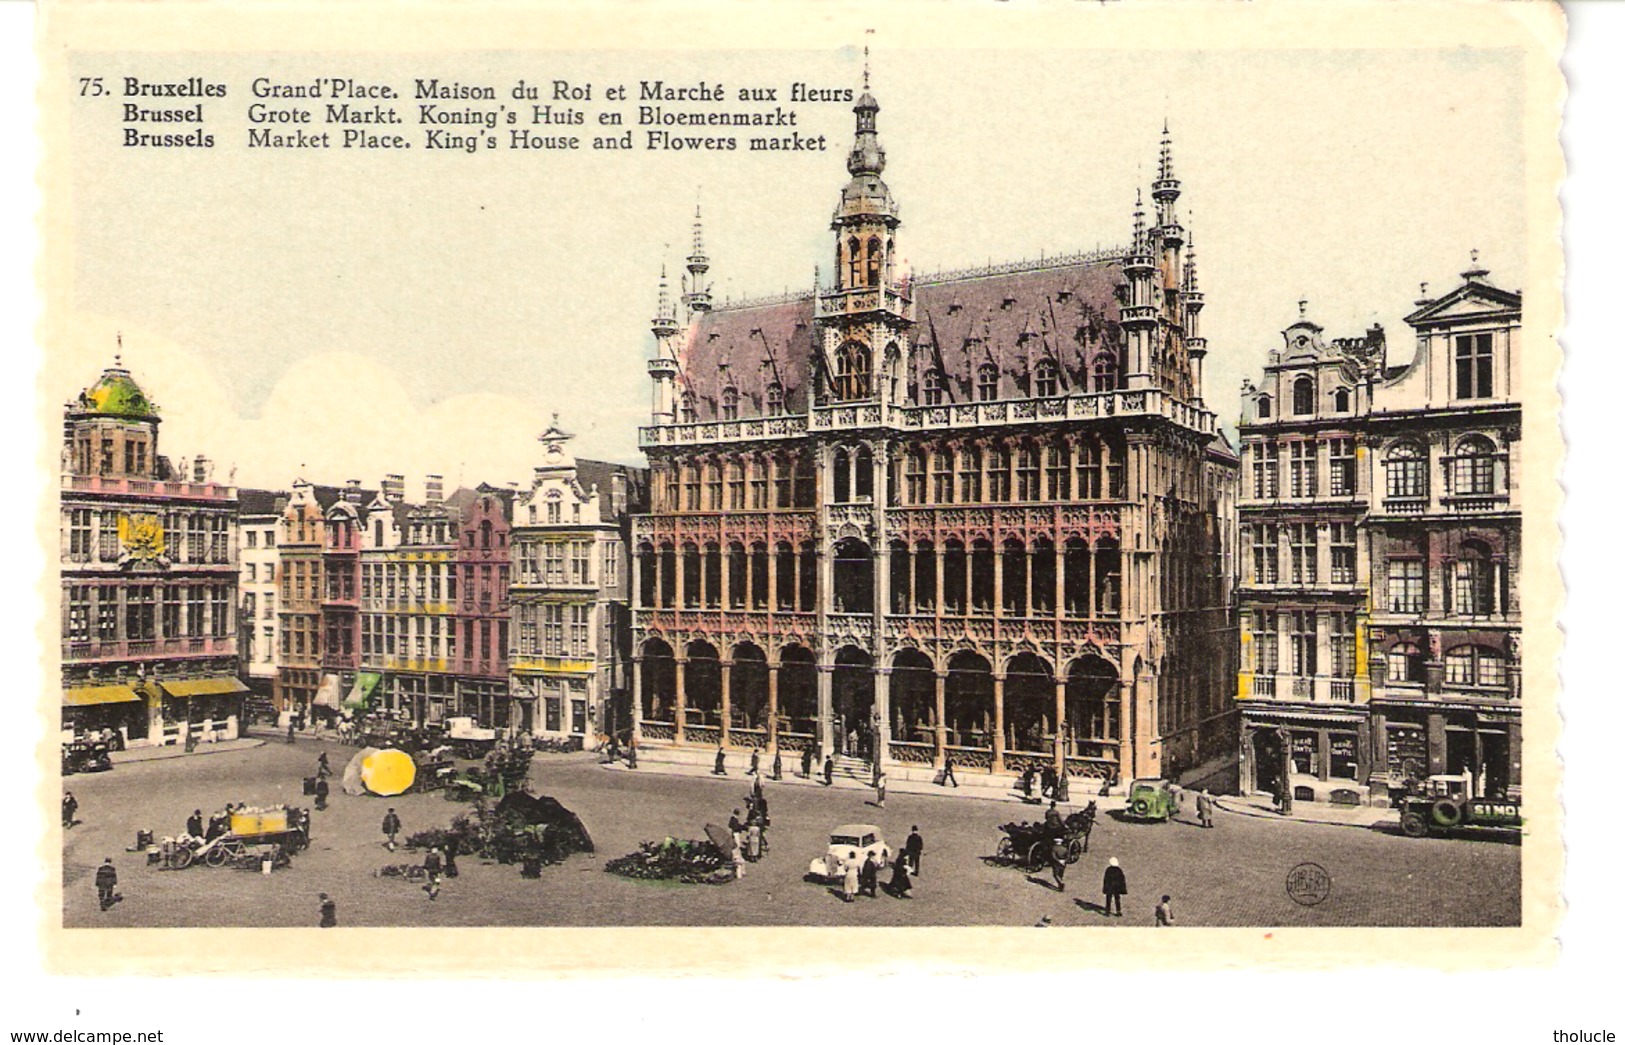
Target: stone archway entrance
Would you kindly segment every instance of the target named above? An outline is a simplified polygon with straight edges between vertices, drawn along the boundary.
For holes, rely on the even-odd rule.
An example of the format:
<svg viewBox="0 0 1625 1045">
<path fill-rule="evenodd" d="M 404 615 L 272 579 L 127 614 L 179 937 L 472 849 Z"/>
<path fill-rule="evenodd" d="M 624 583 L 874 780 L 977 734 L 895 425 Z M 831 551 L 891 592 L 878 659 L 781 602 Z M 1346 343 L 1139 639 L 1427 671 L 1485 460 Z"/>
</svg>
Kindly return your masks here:
<svg viewBox="0 0 1625 1045">
<path fill-rule="evenodd" d="M 832 738 L 834 750 L 839 754 L 871 760 L 878 733 L 874 719 L 875 697 L 873 662 L 869 654 L 855 647 L 843 647 L 837 654 L 832 682 Z"/>
</svg>

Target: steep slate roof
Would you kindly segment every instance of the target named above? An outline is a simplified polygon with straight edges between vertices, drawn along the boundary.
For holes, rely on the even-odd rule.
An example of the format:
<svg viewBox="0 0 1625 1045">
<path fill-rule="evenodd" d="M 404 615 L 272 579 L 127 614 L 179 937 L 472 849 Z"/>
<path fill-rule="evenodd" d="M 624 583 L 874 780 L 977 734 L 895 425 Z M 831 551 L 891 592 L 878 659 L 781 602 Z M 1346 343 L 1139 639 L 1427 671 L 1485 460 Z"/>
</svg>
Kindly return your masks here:
<svg viewBox="0 0 1625 1045">
<path fill-rule="evenodd" d="M 918 384 L 927 369 L 940 364 L 947 378 L 948 402 L 973 400 L 977 368 L 990 360 L 1000 368 L 1000 399 L 1029 395 L 1031 370 L 1048 355 L 1063 369 L 1065 390 L 1078 391 L 1087 387 L 1085 376 L 1098 353 L 1112 353 L 1120 374 L 1123 363 L 1116 289 L 1123 279 L 1119 258 L 1093 255 L 1080 260 L 1061 260 L 916 279 L 913 288 L 917 322 L 910 335 L 916 347 L 910 384 Z M 814 297 L 809 294 L 771 303 L 718 308 L 694 317 L 679 355 L 683 389 L 694 394 L 698 418 L 712 421 L 721 417 L 721 396 L 730 381 L 739 392 L 739 417 L 764 416 L 767 386 L 776 379 L 784 386 L 786 414 L 806 413 L 813 351 Z"/>
<path fill-rule="evenodd" d="M 243 517 L 280 515 L 286 504 L 289 494 L 285 491 L 279 491 L 245 488 L 238 491 L 238 515 Z"/>
<path fill-rule="evenodd" d="M 642 510 L 645 500 L 646 470 L 638 467 L 586 458 L 576 458 L 576 478 L 584 491 L 589 492 L 596 486 L 600 494 L 604 522 L 618 522 L 622 516 L 613 511 L 610 500 L 613 475 L 618 473 L 626 476 L 626 511 Z"/>
</svg>

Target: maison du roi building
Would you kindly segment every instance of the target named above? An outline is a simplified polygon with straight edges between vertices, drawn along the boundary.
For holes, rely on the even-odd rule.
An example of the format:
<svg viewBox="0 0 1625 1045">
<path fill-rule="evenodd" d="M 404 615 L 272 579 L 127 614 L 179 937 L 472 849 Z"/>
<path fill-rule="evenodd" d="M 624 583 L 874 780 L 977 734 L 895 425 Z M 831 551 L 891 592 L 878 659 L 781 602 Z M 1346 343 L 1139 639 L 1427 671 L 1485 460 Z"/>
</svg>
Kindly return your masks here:
<svg viewBox="0 0 1625 1045">
<path fill-rule="evenodd" d="M 111 730 L 122 745 L 148 746 L 235 738 L 239 729 L 244 685 L 238 680 L 237 591 L 237 490 L 213 480 L 207 459 L 175 463 L 159 453 L 159 410 L 117 358 L 98 379 L 64 407 L 60 534 L 62 726 L 66 730 Z"/>
<path fill-rule="evenodd" d="M 1236 462 L 1202 397 L 1204 343 L 1195 259 L 1175 212 L 1181 190 L 1165 133 L 1149 218 L 1136 206 L 1129 248 L 911 278 L 898 263 L 900 212 L 884 180 L 875 98 L 865 91 L 855 106 L 856 135 L 832 221 L 834 282 L 783 299 L 715 306 L 697 222 L 679 320 L 663 285 L 654 331 L 652 424 L 639 433 L 650 462 L 651 510 L 632 526 L 638 579 L 632 620 L 637 733 L 646 752 L 725 748 L 877 757 L 897 772 L 927 774 L 950 758 L 960 772 L 1006 774 L 1047 765 L 1093 779 L 1169 775 L 1235 760 L 1233 630 L 1229 607 Z"/>
<path fill-rule="evenodd" d="M 1243 574 L 1238 593 L 1241 647 L 1238 704 L 1241 714 L 1240 781 L 1243 790 L 1290 791 L 1299 800 L 1384 804 L 1392 786 L 1432 774 L 1465 776 L 1474 795 L 1517 798 L 1521 785 L 1519 351 L 1521 295 L 1494 286 L 1475 258 L 1458 286 L 1438 297 L 1423 296 L 1406 319 L 1417 341 L 1409 361 L 1390 365 L 1384 331 L 1326 342 L 1321 327 L 1304 317 L 1284 331 L 1259 384 L 1244 386 L 1240 513 Z"/>
</svg>

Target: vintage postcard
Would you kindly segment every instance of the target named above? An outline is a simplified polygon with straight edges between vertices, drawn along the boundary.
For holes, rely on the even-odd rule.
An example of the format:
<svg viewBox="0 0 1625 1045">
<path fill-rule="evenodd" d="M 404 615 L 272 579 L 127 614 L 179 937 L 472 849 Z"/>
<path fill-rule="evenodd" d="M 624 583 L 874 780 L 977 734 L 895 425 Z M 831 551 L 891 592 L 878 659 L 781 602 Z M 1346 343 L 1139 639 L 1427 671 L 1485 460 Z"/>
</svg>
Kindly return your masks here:
<svg viewBox="0 0 1625 1045">
<path fill-rule="evenodd" d="M 1559 219 L 1562 11 L 1550 3 L 914 5 L 206 5 L 57 3 L 42 10 L 46 350 L 37 403 L 52 493 L 40 524 L 48 575 L 39 601 L 50 743 L 41 795 L 62 825 L 40 843 L 61 879 L 36 899 L 50 965 L 79 972 L 312 972 L 390 953 L 401 973 L 693 972 L 900 964 L 927 969 L 1160 966 L 1530 965 L 1553 958 L 1563 860 L 1557 795 Z M 698 932 L 719 927 L 737 944 L 693 951 Z"/>
</svg>

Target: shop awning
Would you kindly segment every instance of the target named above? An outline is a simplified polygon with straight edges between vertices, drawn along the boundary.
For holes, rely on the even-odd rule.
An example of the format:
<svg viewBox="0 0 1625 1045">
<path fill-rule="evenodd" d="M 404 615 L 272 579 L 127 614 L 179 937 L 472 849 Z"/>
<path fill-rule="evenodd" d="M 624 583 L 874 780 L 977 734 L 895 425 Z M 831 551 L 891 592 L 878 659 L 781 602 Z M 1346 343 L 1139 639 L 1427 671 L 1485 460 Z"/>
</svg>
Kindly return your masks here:
<svg viewBox="0 0 1625 1045">
<path fill-rule="evenodd" d="M 242 694 L 250 692 L 249 688 L 238 679 L 233 677 L 217 677 L 215 678 L 175 680 L 161 680 L 159 684 L 167 694 L 173 697 L 187 697 L 234 694 Z"/>
<path fill-rule="evenodd" d="M 315 705 L 338 709 L 341 703 L 340 681 L 338 675 L 324 675 L 321 683 L 312 701 Z"/>
<path fill-rule="evenodd" d="M 65 706 L 90 706 L 116 703 L 137 702 L 143 699 L 128 685 L 104 685 L 68 688 L 63 691 Z"/>
<path fill-rule="evenodd" d="M 358 672 L 356 682 L 343 705 L 345 709 L 354 710 L 364 709 L 370 704 L 372 696 L 382 678 L 381 674 L 369 672 Z"/>
</svg>

